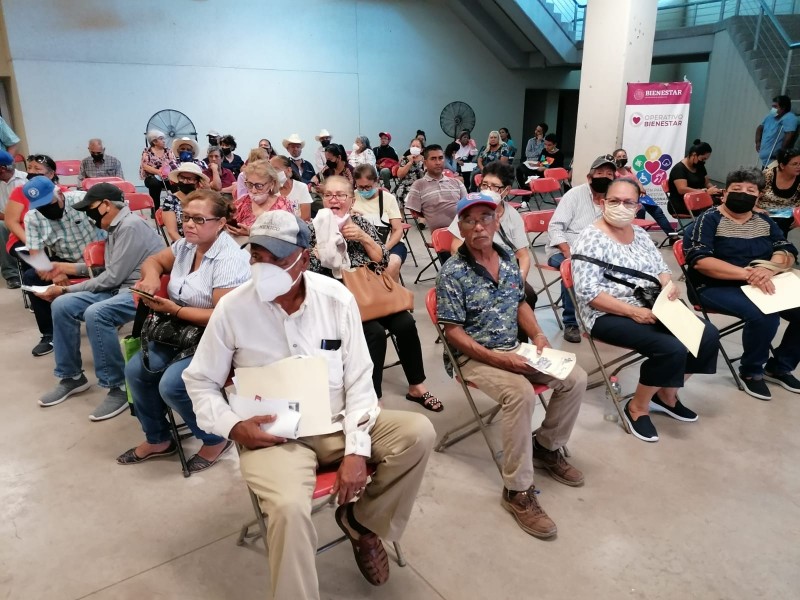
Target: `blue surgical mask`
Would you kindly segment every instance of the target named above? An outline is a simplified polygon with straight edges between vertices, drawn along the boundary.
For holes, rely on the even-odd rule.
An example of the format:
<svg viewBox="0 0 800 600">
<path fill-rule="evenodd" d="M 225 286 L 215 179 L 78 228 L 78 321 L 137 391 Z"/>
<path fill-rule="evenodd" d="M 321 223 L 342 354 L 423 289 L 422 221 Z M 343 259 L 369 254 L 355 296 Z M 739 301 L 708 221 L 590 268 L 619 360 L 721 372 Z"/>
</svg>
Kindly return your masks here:
<svg viewBox="0 0 800 600">
<path fill-rule="evenodd" d="M 366 190 L 358 190 L 358 192 L 363 198 L 367 199 L 371 199 L 376 194 L 377 190 L 373 188 L 374 189 Z"/>
<path fill-rule="evenodd" d="M 180 162 L 191 162 L 193 158 L 193 153 L 190 151 L 185 150 L 180 152 L 179 156 Z"/>
</svg>

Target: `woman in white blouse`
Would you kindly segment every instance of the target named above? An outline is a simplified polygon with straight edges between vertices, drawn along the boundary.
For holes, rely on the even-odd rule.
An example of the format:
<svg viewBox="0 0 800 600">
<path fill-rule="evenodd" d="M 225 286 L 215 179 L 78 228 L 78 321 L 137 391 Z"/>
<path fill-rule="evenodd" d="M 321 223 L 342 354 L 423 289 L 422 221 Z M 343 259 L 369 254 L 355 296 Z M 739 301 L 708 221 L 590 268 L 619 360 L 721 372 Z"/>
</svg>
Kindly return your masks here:
<svg viewBox="0 0 800 600">
<path fill-rule="evenodd" d="M 153 295 L 161 288 L 161 276 L 169 273 L 168 298 L 141 299 L 151 310 L 173 316 L 182 321 L 203 327 L 207 324 L 216 305 L 225 294 L 250 279 L 249 257 L 223 229 L 232 209 L 217 191 L 199 190 L 188 195 L 184 202 L 182 216 L 185 237 L 145 261 L 142 266 L 141 279 L 134 288 Z M 188 462 L 189 472 L 198 472 L 212 466 L 232 443 L 198 428 L 192 405 L 181 376 L 191 360 L 191 356 L 174 361 L 179 349 L 152 341 L 148 347 L 148 365 L 144 365 L 141 351 L 133 356 L 126 366 L 126 381 L 131 390 L 135 412 L 147 439 L 116 458 L 120 465 L 136 464 L 152 458 L 173 455 L 178 450 L 165 415 L 165 404 L 178 412 L 193 434 L 203 442 L 202 448 Z"/>
<path fill-rule="evenodd" d="M 280 183 L 280 173 L 284 173 L 285 179 L 279 191 L 279 195 L 286 197 L 296 209 L 295 215 L 307 223 L 311 218 L 311 209 L 312 199 L 307 185 L 302 182 L 297 174 L 292 170 L 290 161 L 288 157 L 281 155 L 276 155 L 270 159 L 270 163 L 278 173 Z"/>
<path fill-rule="evenodd" d="M 349 164 L 354 168 L 362 164 L 376 165 L 376 159 L 370 145 L 369 139 L 365 136 L 357 136 L 352 147 L 352 151 L 349 156 L 348 159 Z"/>
<path fill-rule="evenodd" d="M 641 366 L 639 381 L 633 397 L 624 407 L 623 414 L 634 436 L 649 443 L 658 441 L 657 432 L 648 414 L 652 410 L 685 422 L 697 420 L 697 415 L 680 402 L 676 394 L 692 373 L 712 374 L 716 372 L 719 333 L 711 323 L 706 322 L 698 354 L 693 356 L 680 341 L 661 324 L 634 288 L 651 288 L 657 293 L 671 282 L 670 271 L 646 231 L 631 224 L 639 207 L 639 185 L 634 179 L 622 178 L 611 182 L 605 197 L 602 216 L 582 232 L 571 253 L 575 293 L 583 323 L 593 337 L 607 343 L 633 349 L 647 357 Z M 679 289 L 674 284 L 668 296 L 670 301 L 678 301 Z"/>
</svg>

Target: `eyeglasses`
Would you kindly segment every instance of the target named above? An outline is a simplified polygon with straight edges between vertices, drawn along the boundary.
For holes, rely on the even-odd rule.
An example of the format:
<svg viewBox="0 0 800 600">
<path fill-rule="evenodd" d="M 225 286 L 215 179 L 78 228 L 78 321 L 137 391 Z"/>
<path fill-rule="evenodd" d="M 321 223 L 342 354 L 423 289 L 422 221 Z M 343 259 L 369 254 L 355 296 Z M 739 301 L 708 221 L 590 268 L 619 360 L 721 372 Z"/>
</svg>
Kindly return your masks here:
<svg viewBox="0 0 800 600">
<path fill-rule="evenodd" d="M 268 186 L 272 187 L 272 183 L 253 183 L 245 181 L 245 186 L 247 190 L 251 190 L 262 191 Z"/>
<path fill-rule="evenodd" d="M 179 183 L 194 184 L 198 183 L 199 180 L 194 176 L 184 176 L 178 175 L 177 179 Z"/>
<path fill-rule="evenodd" d="M 478 219 L 468 218 L 460 219 L 459 222 L 463 225 L 465 229 L 471 229 L 475 227 L 479 223 L 484 227 L 492 223 L 495 219 L 495 214 L 484 214 L 477 218 Z"/>
<path fill-rule="evenodd" d="M 618 207 L 621 203 L 626 208 L 631 209 L 635 209 L 639 205 L 639 201 L 632 201 L 606 198 L 605 201 L 606 205 L 610 207 Z"/>
<path fill-rule="evenodd" d="M 371 183 L 364 186 L 358 185 L 360 186 L 356 186 L 356 189 L 360 191 L 367 191 L 373 188 L 374 184 L 375 183 Z"/>
<path fill-rule="evenodd" d="M 190 221 L 198 225 L 202 225 L 209 221 L 216 221 L 221 219 L 221 217 L 214 217 L 192 216 L 182 214 L 181 219 L 182 223 L 187 223 Z"/>
<path fill-rule="evenodd" d="M 490 184 L 486 182 L 482 182 L 480 186 L 480 190 L 489 190 L 498 193 L 506 187 L 502 185 L 498 185 Z"/>
<path fill-rule="evenodd" d="M 342 201 L 348 199 L 351 195 L 346 192 L 325 192 L 322 196 L 324 200 L 329 200 L 334 198 L 337 200 Z"/>
</svg>

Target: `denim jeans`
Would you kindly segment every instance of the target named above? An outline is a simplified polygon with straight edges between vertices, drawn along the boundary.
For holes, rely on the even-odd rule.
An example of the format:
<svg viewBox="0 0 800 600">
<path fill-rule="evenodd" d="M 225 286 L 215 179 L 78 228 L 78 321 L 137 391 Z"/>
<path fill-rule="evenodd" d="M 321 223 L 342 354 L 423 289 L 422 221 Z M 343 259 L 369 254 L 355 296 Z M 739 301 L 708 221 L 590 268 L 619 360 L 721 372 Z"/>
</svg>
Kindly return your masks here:
<svg viewBox="0 0 800 600">
<path fill-rule="evenodd" d="M 564 325 L 577 326 L 577 320 L 575 314 L 575 309 L 568 291 L 564 286 L 562 281 L 561 288 L 561 296 L 563 307 L 562 318 Z M 557 253 L 548 258 L 548 265 L 555 268 L 560 268 L 561 263 L 565 260 L 565 256 L 561 253 Z"/>
<path fill-rule="evenodd" d="M 19 279 L 19 273 L 16 260 L 10 256 L 6 249 L 10 233 L 4 222 L 0 220 L 0 272 L 6 281 L 13 279 Z"/>
<path fill-rule="evenodd" d="M 110 292 L 81 292 L 64 294 L 52 301 L 53 333 L 53 341 L 55 361 L 54 375 L 60 379 L 76 377 L 83 372 L 80 348 L 81 340 L 80 324 L 83 320 L 86 324 L 87 336 L 91 345 L 95 366 L 95 372 L 100 386 L 106 388 L 122 387 L 125 383 L 124 362 L 120 347 L 117 328 L 133 320 L 136 312 L 131 293 L 127 288 L 118 293 Z"/>
<path fill-rule="evenodd" d="M 675 229 L 665 215 L 662 209 L 657 205 L 647 204 L 643 204 L 641 209 L 637 213 L 636 218 L 644 218 L 645 213 L 649 214 L 659 226 L 665 234 L 674 233 Z"/>
<path fill-rule="evenodd" d="M 161 370 L 177 353 L 177 349 L 161 344 L 150 342 L 149 347 L 149 364 L 151 371 L 144 368 L 141 351 L 133 356 L 125 367 L 125 376 L 131 392 L 136 415 L 140 422 L 147 441 L 152 444 L 164 443 L 173 439 L 165 408 L 168 406 L 179 414 L 192 433 L 206 445 L 215 445 L 225 441 L 221 437 L 207 433 L 198 427 L 191 400 L 186 390 L 182 377 L 182 373 L 192 360 L 190 356 L 172 364 L 161 372 L 151 372 Z"/>
<path fill-rule="evenodd" d="M 743 352 L 740 365 L 741 376 L 758 378 L 763 375 L 765 369 L 773 374 L 783 374 L 792 372 L 797 366 L 800 359 L 800 307 L 774 314 L 764 314 L 745 296 L 740 287 L 720 287 L 706 287 L 699 292 L 702 302 L 706 307 L 727 315 L 732 315 L 745 320 L 745 324 L 742 335 Z M 781 343 L 774 351 L 773 358 L 769 358 L 770 345 L 779 327 L 780 318 L 787 320 L 789 324 Z"/>
</svg>

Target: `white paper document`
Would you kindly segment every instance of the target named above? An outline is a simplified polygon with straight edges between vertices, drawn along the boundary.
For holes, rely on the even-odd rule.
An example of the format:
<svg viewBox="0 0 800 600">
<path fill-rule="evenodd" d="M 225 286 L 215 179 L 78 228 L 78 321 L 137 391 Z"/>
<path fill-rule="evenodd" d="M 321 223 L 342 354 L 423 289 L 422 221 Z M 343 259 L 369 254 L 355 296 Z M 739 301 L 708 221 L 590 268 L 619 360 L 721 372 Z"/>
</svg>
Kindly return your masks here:
<svg viewBox="0 0 800 600">
<path fill-rule="evenodd" d="M 678 299 L 671 301 L 668 297 L 671 290 L 676 286 L 670 281 L 661 291 L 652 309 L 654 315 L 688 350 L 693 356 L 697 357 L 704 329 L 704 322 L 690 309 Z"/>
<path fill-rule="evenodd" d="M 525 358 L 530 366 L 541 372 L 561 380 L 565 379 L 572 371 L 576 363 L 576 355 L 572 353 L 550 348 L 544 348 L 541 355 L 537 354 L 537 346 L 527 343 L 522 343 L 516 352 Z"/>
<path fill-rule="evenodd" d="M 236 387 L 236 394 L 245 398 L 261 398 L 259 402 L 286 401 L 296 403 L 300 417 L 297 433 L 297 438 L 331 433 L 332 416 L 330 402 L 330 393 L 327 361 L 324 357 L 293 356 L 262 367 L 245 367 L 235 369 Z"/>
<path fill-rule="evenodd" d="M 770 314 L 794 308 L 800 306 L 800 280 L 795 271 L 793 270 L 773 276 L 771 280 L 775 287 L 775 293 L 770 295 L 763 292 L 755 286 L 748 285 L 742 286 L 742 292 L 765 314 Z"/>
<path fill-rule="evenodd" d="M 262 430 L 275 436 L 290 439 L 296 439 L 298 432 L 301 416 L 298 403 L 283 399 L 266 399 L 259 396 L 251 397 L 241 396 L 235 393 L 230 395 L 229 400 L 230 406 L 237 415 L 243 419 L 248 419 L 255 416 L 270 415 L 276 415 L 276 420 L 270 423 L 261 424 Z"/>
<path fill-rule="evenodd" d="M 50 286 L 44 285 L 22 285 L 21 287 L 22 291 L 24 291 L 36 294 L 41 294 L 47 291 Z"/>
<path fill-rule="evenodd" d="M 539 167 L 539 162 L 537 161 L 525 161 L 524 163 L 527 168 L 532 169 L 538 169 Z"/>
<path fill-rule="evenodd" d="M 467 173 L 473 171 L 476 167 L 477 169 L 477 163 L 466 162 L 462 164 L 461 169 L 462 173 Z"/>
<path fill-rule="evenodd" d="M 37 271 L 49 271 L 53 269 L 53 265 L 45 253 L 41 251 L 32 256 L 28 251 L 24 251 L 19 248 L 17 250 L 17 255 Z"/>
</svg>

